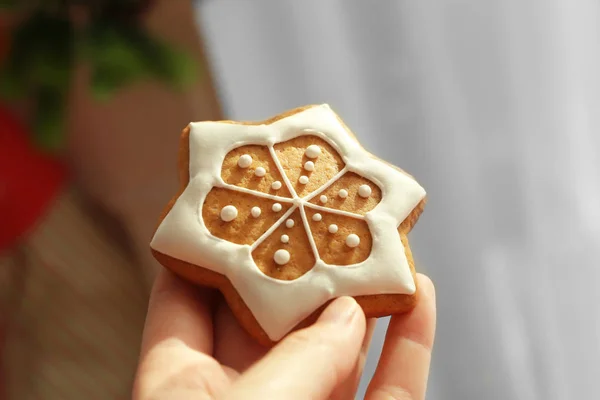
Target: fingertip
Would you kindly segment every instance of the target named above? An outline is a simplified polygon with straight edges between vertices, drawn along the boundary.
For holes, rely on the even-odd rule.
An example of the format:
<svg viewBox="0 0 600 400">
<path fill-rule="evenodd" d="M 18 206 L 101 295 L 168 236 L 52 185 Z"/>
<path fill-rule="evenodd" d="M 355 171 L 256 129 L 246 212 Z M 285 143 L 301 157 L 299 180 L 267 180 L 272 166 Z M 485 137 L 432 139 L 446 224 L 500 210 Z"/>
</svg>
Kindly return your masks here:
<svg viewBox="0 0 600 400">
<path fill-rule="evenodd" d="M 318 319 L 316 324 L 325 323 L 344 324 L 355 323 L 366 325 L 364 313 L 354 298 L 347 296 L 343 296 L 336 299 L 329 304 Z"/>
<path fill-rule="evenodd" d="M 349 377 L 358 360 L 366 333 L 366 320 L 363 312 L 354 298 L 345 296 L 333 300 L 325 309 L 313 325 L 293 332 L 276 345 L 267 355 L 247 371 L 235 385 L 234 393 L 245 393 L 249 387 L 260 388 L 260 398 L 282 398 L 293 399 L 316 398 L 327 398 L 334 388 Z M 277 382 L 273 382 L 272 376 L 278 376 Z M 311 386 L 304 383 L 311 382 Z"/>
<path fill-rule="evenodd" d="M 430 277 L 426 275 L 421 273 L 417 273 L 417 277 L 419 292 L 423 295 L 430 297 L 434 300 L 436 295 L 435 286 L 433 282 Z"/>
</svg>

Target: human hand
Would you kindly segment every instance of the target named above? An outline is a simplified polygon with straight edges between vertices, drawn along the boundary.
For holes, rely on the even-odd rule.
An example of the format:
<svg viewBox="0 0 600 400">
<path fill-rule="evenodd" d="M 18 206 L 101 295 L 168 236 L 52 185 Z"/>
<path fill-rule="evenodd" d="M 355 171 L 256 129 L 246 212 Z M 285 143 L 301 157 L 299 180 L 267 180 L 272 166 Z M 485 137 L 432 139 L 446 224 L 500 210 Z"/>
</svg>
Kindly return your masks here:
<svg viewBox="0 0 600 400">
<path fill-rule="evenodd" d="M 212 291 L 194 287 L 166 271 L 161 271 L 152 292 L 143 338 L 140 361 L 134 386 L 134 400 L 163 399 L 350 399 L 354 398 L 370 342 L 375 320 L 367 320 L 354 299 L 347 297 L 337 299 L 326 308 L 315 324 L 291 334 L 270 350 L 258 345 L 238 324 L 224 301 Z M 409 313 L 392 317 L 389 326 L 380 360 L 366 395 L 367 400 L 387 399 L 424 400 L 435 328 L 435 296 L 433 284 L 426 276 L 418 274 L 419 296 L 417 307 Z"/>
</svg>

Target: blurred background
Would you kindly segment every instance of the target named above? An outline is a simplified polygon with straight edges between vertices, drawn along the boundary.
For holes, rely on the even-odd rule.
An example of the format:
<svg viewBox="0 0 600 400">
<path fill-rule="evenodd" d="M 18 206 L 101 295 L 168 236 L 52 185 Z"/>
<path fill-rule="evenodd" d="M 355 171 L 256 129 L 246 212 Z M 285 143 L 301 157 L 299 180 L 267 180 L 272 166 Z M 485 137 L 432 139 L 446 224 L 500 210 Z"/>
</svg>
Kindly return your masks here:
<svg viewBox="0 0 600 400">
<path fill-rule="evenodd" d="M 600 4 L 594 0 L 509 0 L 355 1 L 113 0 L 36 2 L 1 0 L 0 21 L 0 251 L 0 399 L 128 399 L 149 289 L 158 267 L 149 255 L 148 244 L 158 214 L 177 186 L 175 166 L 179 131 L 190 121 L 221 119 L 261 120 L 292 107 L 314 103 L 328 103 L 337 111 L 369 150 L 411 172 L 427 190 L 430 202 L 410 238 L 418 267 L 433 278 L 438 292 L 438 330 L 427 399 L 597 399 L 600 370 L 600 126 Z M 363 382 L 367 382 L 376 365 L 387 323 L 382 318 L 377 329 Z"/>
</svg>

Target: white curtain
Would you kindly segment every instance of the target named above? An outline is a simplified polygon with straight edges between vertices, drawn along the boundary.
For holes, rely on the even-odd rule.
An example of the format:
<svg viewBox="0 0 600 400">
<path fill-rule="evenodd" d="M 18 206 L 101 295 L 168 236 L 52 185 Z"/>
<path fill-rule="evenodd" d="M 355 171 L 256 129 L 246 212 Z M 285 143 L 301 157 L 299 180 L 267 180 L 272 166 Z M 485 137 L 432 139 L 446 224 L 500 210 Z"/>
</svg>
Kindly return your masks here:
<svg viewBox="0 0 600 400">
<path fill-rule="evenodd" d="M 600 371 L 600 217 L 600 4 L 594 0 L 330 1 L 316 0 L 242 1 L 210 0 L 198 3 L 198 20 L 206 36 L 219 89 L 228 116 L 235 119 L 260 119 L 299 105 L 327 102 L 338 111 L 368 149 L 412 173 L 428 191 L 430 203 L 410 238 L 418 266 L 432 277 L 438 290 L 438 329 L 428 399 L 512 399 L 553 400 L 598 398 Z M 385 319 L 378 327 L 364 380 L 374 371 L 385 329 Z"/>
</svg>

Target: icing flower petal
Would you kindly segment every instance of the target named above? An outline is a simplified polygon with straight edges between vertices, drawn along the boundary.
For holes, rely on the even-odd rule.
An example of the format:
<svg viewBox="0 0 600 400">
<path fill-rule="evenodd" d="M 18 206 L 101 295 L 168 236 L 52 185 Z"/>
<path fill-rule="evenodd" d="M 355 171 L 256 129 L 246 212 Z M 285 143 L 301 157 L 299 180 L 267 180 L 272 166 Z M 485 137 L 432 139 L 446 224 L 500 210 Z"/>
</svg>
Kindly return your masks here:
<svg viewBox="0 0 600 400">
<path fill-rule="evenodd" d="M 257 240 L 293 206 L 289 203 L 279 202 L 230 189 L 213 187 L 207 195 L 202 208 L 202 219 L 209 232 L 214 236 L 234 243 L 251 245 Z M 276 207 L 280 211 L 273 211 L 273 206 L 278 203 L 282 208 Z"/>
<path fill-rule="evenodd" d="M 276 229 L 267 237 L 253 250 L 252 255 L 254 261 L 260 270 L 266 275 L 276 279 L 285 280 L 294 280 L 300 277 L 312 269 L 316 262 L 316 257 L 312 250 L 306 230 L 299 209 L 295 209 L 292 214 L 283 219 Z M 282 256 L 282 251 L 287 252 L 287 256 L 284 252 Z M 290 257 L 287 261 L 285 257 Z"/>
<path fill-rule="evenodd" d="M 313 197 L 309 203 L 337 210 L 341 210 L 363 215 L 374 209 L 381 200 L 382 196 L 382 191 L 375 183 L 353 172 L 347 172 L 337 180 L 333 182 L 324 190 Z M 327 201 L 324 203 L 320 197 L 326 196 Z"/>
<path fill-rule="evenodd" d="M 281 166 L 296 194 L 300 197 L 305 197 L 325 184 L 343 169 L 345 165 L 341 157 L 335 149 L 328 143 L 324 140 L 316 136 L 308 134 L 297 137 L 287 141 L 275 144 L 275 153 L 280 162 Z"/>
<path fill-rule="evenodd" d="M 221 171 L 221 176 L 224 182 L 233 185 L 249 189 L 282 197 L 291 197 L 290 193 L 286 186 L 282 184 L 283 179 L 275 163 L 267 146 L 253 145 L 244 145 L 231 150 L 225 157 Z"/>
<path fill-rule="evenodd" d="M 329 265 L 338 266 L 357 264 L 367 259 L 370 254 L 372 246 L 372 239 L 368 224 L 364 219 L 352 217 L 313 208 L 308 204 L 305 208 L 311 231 L 320 259 Z M 358 236 L 358 243 L 354 247 L 353 235 Z"/>
</svg>

